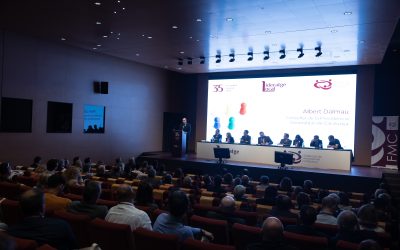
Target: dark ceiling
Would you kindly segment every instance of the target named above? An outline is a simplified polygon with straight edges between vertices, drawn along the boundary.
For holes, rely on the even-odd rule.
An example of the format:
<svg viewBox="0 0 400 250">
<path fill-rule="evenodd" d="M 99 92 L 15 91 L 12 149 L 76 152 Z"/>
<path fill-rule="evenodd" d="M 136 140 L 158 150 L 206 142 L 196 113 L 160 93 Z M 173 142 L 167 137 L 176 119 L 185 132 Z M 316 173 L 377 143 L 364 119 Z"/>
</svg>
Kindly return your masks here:
<svg viewBox="0 0 400 250">
<path fill-rule="evenodd" d="M 375 64 L 381 64 L 400 16 L 400 0 L 208 0 L 134 0 L 2 0 L 0 4 L 0 27 L 7 32 L 17 32 L 121 58 L 171 70 L 187 73 L 288 68 Z M 317 57 L 315 48 L 320 46 L 322 55 Z M 221 55 L 221 63 L 215 63 L 217 54 Z M 304 56 L 298 59 L 300 48 L 303 48 Z M 269 52 L 269 60 L 264 60 L 265 52 Z M 253 60 L 249 61 L 249 52 L 253 52 Z M 229 62 L 231 53 L 236 61 Z M 283 53 L 283 49 L 287 57 L 280 59 Z M 178 65 L 178 60 L 182 58 L 182 65 Z M 204 56 L 204 64 L 199 63 Z"/>
</svg>

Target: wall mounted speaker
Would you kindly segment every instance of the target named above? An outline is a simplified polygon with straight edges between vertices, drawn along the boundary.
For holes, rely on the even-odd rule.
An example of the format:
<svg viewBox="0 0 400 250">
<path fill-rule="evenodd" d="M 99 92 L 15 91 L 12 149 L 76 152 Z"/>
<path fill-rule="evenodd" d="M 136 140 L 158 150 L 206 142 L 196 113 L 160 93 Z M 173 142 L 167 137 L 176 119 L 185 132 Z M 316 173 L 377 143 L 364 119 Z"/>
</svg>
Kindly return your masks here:
<svg viewBox="0 0 400 250">
<path fill-rule="evenodd" d="M 100 90 L 101 94 L 108 94 L 108 82 L 101 82 Z"/>
<path fill-rule="evenodd" d="M 93 87 L 94 93 L 101 93 L 101 86 L 100 82 L 95 81 L 93 84 Z"/>
</svg>

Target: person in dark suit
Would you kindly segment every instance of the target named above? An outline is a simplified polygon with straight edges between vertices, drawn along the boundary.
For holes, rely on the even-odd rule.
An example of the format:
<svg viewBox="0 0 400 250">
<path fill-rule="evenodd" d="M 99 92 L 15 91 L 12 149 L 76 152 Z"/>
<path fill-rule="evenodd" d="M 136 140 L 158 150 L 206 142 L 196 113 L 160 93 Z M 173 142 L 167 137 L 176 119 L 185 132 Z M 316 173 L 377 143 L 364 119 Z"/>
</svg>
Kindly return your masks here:
<svg viewBox="0 0 400 250">
<path fill-rule="evenodd" d="M 327 147 L 329 148 L 336 149 L 343 149 L 339 140 L 337 139 L 332 135 L 331 135 L 328 137 L 329 143 Z"/>
<path fill-rule="evenodd" d="M 62 220 L 53 218 L 43 217 L 45 208 L 43 191 L 36 189 L 31 189 L 22 194 L 20 201 L 21 209 L 25 218 L 20 222 L 10 227 L 7 233 L 15 237 L 33 240 L 37 242 L 39 245 L 48 244 L 53 247 L 59 249 L 76 249 L 78 248 L 76 240 L 71 228 L 68 223 Z"/>
<path fill-rule="evenodd" d="M 258 137 L 258 144 L 261 145 L 272 145 L 273 143 L 273 142 L 269 136 L 265 136 L 264 132 L 260 131 L 262 132 L 259 133 L 260 137 Z"/>
<path fill-rule="evenodd" d="M 185 117 L 183 117 L 182 120 L 182 122 L 180 126 L 180 130 L 182 130 L 182 132 L 186 134 L 186 153 L 188 153 L 189 149 L 189 141 L 191 130 L 191 124 L 187 122 L 187 118 Z"/>
<path fill-rule="evenodd" d="M 303 147 L 304 141 L 302 137 L 300 135 L 296 135 L 294 140 L 293 142 L 293 146 L 296 147 Z"/>
<path fill-rule="evenodd" d="M 310 143 L 310 147 L 319 148 L 323 148 L 322 140 L 320 140 L 318 135 L 314 135 L 314 137 L 312 141 Z"/>
<path fill-rule="evenodd" d="M 233 144 L 235 142 L 233 137 L 232 136 L 230 132 L 229 131 L 226 135 L 226 139 L 225 142 L 231 144 Z"/>
<path fill-rule="evenodd" d="M 286 195 L 281 195 L 276 196 L 276 205 L 274 206 L 273 207 L 270 213 L 270 215 L 277 217 L 293 218 L 297 218 L 298 216 L 290 211 L 290 210 L 292 207 L 292 203 L 290 197 Z"/>
<path fill-rule="evenodd" d="M 286 226 L 285 231 L 311 236 L 323 237 L 327 237 L 325 234 L 313 228 L 313 226 L 315 222 L 317 217 L 317 213 L 316 209 L 310 206 L 306 205 L 305 205 L 301 207 L 299 217 L 299 225 L 290 225 Z"/>
<path fill-rule="evenodd" d="M 249 132 L 248 130 L 244 130 L 243 136 L 241 137 L 240 144 L 251 144 L 251 136 L 249 136 Z"/>
<path fill-rule="evenodd" d="M 235 211 L 235 200 L 233 197 L 229 196 L 225 196 L 221 201 L 217 211 L 209 211 L 206 213 L 206 217 L 214 219 L 222 220 L 227 221 L 230 226 L 231 226 L 235 223 L 246 224 L 246 222 L 243 218 L 235 217 L 234 213 Z"/>
<path fill-rule="evenodd" d="M 292 143 L 292 140 L 289 139 L 289 135 L 288 133 L 284 133 L 284 135 L 283 139 L 281 139 L 279 144 L 278 145 L 286 147 L 290 147 Z"/>
<path fill-rule="evenodd" d="M 222 141 L 222 134 L 221 136 L 220 131 L 221 130 L 217 129 L 216 128 L 215 133 L 211 139 L 211 142 L 216 143 L 221 143 Z"/>
</svg>

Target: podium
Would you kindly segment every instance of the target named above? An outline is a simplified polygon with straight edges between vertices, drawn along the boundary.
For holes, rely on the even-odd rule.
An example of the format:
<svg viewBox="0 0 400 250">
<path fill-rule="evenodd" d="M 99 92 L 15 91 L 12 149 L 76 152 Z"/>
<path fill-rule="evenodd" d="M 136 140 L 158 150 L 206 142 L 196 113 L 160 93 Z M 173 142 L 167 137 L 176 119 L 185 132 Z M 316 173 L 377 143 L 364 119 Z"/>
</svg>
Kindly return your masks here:
<svg viewBox="0 0 400 250">
<path fill-rule="evenodd" d="M 175 130 L 174 128 L 172 135 L 173 136 L 172 143 L 172 156 L 175 157 L 180 157 L 184 154 L 186 154 L 187 144 L 187 133 L 181 130 Z"/>
</svg>

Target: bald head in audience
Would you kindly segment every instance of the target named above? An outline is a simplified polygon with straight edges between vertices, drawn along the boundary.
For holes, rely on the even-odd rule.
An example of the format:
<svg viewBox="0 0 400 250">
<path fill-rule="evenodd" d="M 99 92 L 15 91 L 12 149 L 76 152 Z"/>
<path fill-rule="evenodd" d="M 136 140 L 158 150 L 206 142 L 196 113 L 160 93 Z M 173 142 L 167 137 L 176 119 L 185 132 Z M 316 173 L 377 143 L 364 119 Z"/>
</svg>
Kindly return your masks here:
<svg viewBox="0 0 400 250">
<path fill-rule="evenodd" d="M 221 200 L 220 205 L 220 210 L 224 212 L 234 212 L 235 210 L 235 201 L 233 197 L 230 196 L 226 196 Z"/>
<path fill-rule="evenodd" d="M 380 250 L 382 249 L 379 244 L 375 241 L 371 239 L 367 239 L 367 240 L 362 241 L 360 244 L 358 249 L 361 250 Z"/>
<path fill-rule="evenodd" d="M 354 212 L 353 212 L 349 210 L 344 210 L 338 215 L 337 219 L 337 223 L 339 227 L 339 230 L 344 231 L 354 231 L 358 229 L 358 221 L 357 217 Z"/>
<path fill-rule="evenodd" d="M 29 190 L 22 194 L 20 200 L 20 206 L 22 211 L 25 216 L 36 216 L 43 215 L 45 210 L 44 193 L 40 190 L 35 188 L 30 190 Z"/>
<path fill-rule="evenodd" d="M 126 202 L 133 203 L 134 199 L 134 195 L 135 197 L 133 190 L 131 186 L 124 184 L 123 184 L 119 186 L 116 192 L 116 196 L 118 201 L 121 202 Z"/>
<path fill-rule="evenodd" d="M 277 240 L 283 237 L 283 234 L 284 228 L 281 222 L 278 218 L 274 217 L 268 217 L 268 218 L 264 220 L 262 227 L 262 236 L 263 240 Z"/>
</svg>

